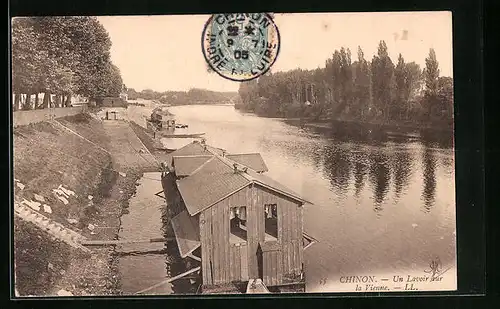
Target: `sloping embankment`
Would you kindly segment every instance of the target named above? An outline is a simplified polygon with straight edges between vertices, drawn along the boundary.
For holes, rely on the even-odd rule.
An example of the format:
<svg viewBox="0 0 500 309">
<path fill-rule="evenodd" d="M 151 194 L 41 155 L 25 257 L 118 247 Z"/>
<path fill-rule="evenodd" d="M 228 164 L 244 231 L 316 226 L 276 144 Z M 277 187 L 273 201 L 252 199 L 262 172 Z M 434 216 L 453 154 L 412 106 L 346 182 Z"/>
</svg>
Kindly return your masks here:
<svg viewBox="0 0 500 309">
<path fill-rule="evenodd" d="M 153 132 L 139 125 L 132 121 L 131 120 L 130 125 L 134 132 L 137 136 L 142 142 L 151 154 L 156 157 L 158 161 L 163 162 L 167 162 L 171 160 L 171 156 L 164 151 L 158 149 L 160 148 L 164 148 L 159 138 L 153 138 Z"/>
<path fill-rule="evenodd" d="M 64 225 L 90 239 L 112 239 L 116 237 L 120 223 L 119 218 L 130 197 L 134 192 L 138 173 L 130 173 L 125 177 L 113 169 L 113 158 L 108 152 L 110 141 L 101 121 L 97 120 L 85 114 L 61 118 L 59 122 L 73 131 L 72 132 L 55 123 L 44 122 L 16 128 L 14 132 L 14 178 L 22 185 L 15 185 L 15 200 L 19 202 L 24 200 L 35 201 L 41 196 L 48 208 L 40 206 L 39 212 L 50 219 Z M 119 282 L 112 248 L 95 248 L 89 256 L 49 235 L 32 224 L 21 220 L 16 217 L 14 221 L 14 239 L 15 283 L 20 296 L 33 295 L 56 295 L 59 290 L 63 289 L 75 295 L 107 295 L 119 293 Z M 74 192 L 63 199 L 53 192 L 61 187 Z"/>
</svg>

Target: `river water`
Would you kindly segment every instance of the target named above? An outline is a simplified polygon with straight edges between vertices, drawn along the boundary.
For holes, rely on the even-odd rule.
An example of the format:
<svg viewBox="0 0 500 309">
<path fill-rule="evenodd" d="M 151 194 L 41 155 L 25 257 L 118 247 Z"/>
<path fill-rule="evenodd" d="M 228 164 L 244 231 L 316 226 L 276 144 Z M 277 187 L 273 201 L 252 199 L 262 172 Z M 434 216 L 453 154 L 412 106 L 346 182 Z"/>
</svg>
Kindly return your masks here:
<svg viewBox="0 0 500 309">
<path fill-rule="evenodd" d="M 317 133 L 311 130 L 301 130 L 278 119 L 264 118 L 242 113 L 229 106 L 177 106 L 169 110 L 176 115 L 177 123 L 188 123 L 190 132 L 205 132 L 208 145 L 225 148 L 229 152 L 260 152 L 269 168 L 268 175 L 302 195 L 314 204 L 304 206 L 304 230 L 320 241 L 305 250 L 306 291 L 314 292 L 354 291 L 356 285 L 342 284 L 341 276 L 372 275 L 393 280 L 394 276 L 424 275 L 432 261 L 439 260 L 442 268 L 448 270 L 440 283 L 421 285 L 420 289 L 441 290 L 455 290 L 456 284 L 455 198 L 454 152 L 449 143 L 440 143 L 423 139 L 390 140 L 354 139 Z"/>
<path fill-rule="evenodd" d="M 145 173 L 137 184 L 137 191 L 129 201 L 129 206 L 126 213 L 122 215 L 119 236 L 119 240 L 147 240 L 165 237 L 165 230 L 162 218 L 165 200 L 154 194 L 162 190 L 161 181 L 161 173 Z M 119 258 L 118 266 L 121 279 L 121 290 L 124 295 L 130 295 L 156 285 L 170 276 L 167 266 L 167 247 L 165 243 L 155 242 L 151 243 L 137 243 L 125 244 L 117 246 L 117 251 Z M 171 294 L 173 290 L 171 284 L 167 283 L 146 291 L 150 295 L 158 295 Z"/>
</svg>

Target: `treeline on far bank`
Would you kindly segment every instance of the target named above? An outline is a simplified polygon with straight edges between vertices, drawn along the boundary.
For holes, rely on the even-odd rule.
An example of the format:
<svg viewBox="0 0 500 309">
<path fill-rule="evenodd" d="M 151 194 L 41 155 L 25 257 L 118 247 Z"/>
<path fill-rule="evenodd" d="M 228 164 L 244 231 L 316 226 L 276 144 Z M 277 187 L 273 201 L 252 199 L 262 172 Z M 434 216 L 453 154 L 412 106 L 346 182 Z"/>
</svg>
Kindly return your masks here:
<svg viewBox="0 0 500 309">
<path fill-rule="evenodd" d="M 428 56 L 425 60 L 426 66 L 422 69 L 414 62 L 406 62 L 400 53 L 395 65 L 388 54 L 386 43 L 380 40 L 377 53 L 370 62 L 365 59 L 362 49 L 358 47 L 357 60 L 352 63 L 350 50 L 342 47 L 340 51 L 336 50 L 331 58 L 326 60 L 325 67 L 312 70 L 297 69 L 285 72 L 267 73 L 255 80 L 241 83 L 239 90 L 240 101 L 236 103 L 235 108 L 256 113 L 261 116 L 276 117 L 301 118 L 317 121 L 326 122 L 335 120 L 382 124 L 411 124 L 435 127 L 451 127 L 453 122 L 453 78 L 439 75 L 439 66 L 434 49 L 430 49 Z"/>
<path fill-rule="evenodd" d="M 192 88 L 188 91 L 170 91 L 158 92 L 150 89 L 146 89 L 139 92 L 132 88 L 128 88 L 127 91 L 128 99 L 131 100 L 143 99 L 148 100 L 156 100 L 164 104 L 175 105 L 207 104 L 218 104 L 233 103 L 238 96 L 238 92 L 220 92 L 203 89 Z"/>
<path fill-rule="evenodd" d="M 70 16 L 52 17 L 43 17 L 17 17 L 12 20 L 12 84 L 14 111 L 20 106 L 24 109 L 46 108 L 52 105 L 63 107 L 71 105 L 71 96 L 77 95 L 91 99 L 99 97 L 112 96 L 118 96 L 124 87 L 119 69 L 111 61 L 110 56 L 111 40 L 106 30 L 95 17 L 74 17 Z M 43 93 L 43 101 L 38 98 L 38 93 Z M 55 102 L 50 101 L 55 94 Z M 35 100 L 31 99 L 34 94 Z M 21 101 L 25 96 L 26 100 Z"/>
</svg>

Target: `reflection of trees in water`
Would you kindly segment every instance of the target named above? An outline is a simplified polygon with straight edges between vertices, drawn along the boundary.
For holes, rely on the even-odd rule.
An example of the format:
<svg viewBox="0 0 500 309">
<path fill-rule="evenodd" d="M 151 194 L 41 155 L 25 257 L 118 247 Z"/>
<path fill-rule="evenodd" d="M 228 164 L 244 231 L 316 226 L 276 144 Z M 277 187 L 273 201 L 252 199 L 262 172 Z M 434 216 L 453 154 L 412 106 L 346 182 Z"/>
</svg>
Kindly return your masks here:
<svg viewBox="0 0 500 309">
<path fill-rule="evenodd" d="M 374 201 L 375 199 L 374 210 L 379 213 L 382 209 L 382 204 L 387 194 L 389 188 L 390 176 L 390 171 L 388 167 L 388 159 L 386 154 L 380 153 L 374 153 L 369 154 L 371 162 L 369 172 L 369 179 L 372 185 L 374 192 Z"/>
<path fill-rule="evenodd" d="M 366 179 L 367 170 L 370 162 L 366 152 L 362 150 L 360 146 L 355 146 L 352 150 L 348 156 L 349 160 L 351 160 L 351 165 L 353 169 L 354 178 L 355 196 L 358 198 L 362 190 L 363 190 Z"/>
<path fill-rule="evenodd" d="M 355 195 L 357 198 L 364 187 L 365 175 L 367 171 L 367 166 L 364 164 L 357 161 L 353 164 L 354 174 Z"/>
<path fill-rule="evenodd" d="M 447 175 L 451 175 L 452 176 L 454 175 L 455 167 L 454 155 L 452 152 L 450 156 L 449 154 L 443 155 L 441 157 L 440 164 L 444 170 Z M 451 179 L 454 180 L 454 178 Z"/>
<path fill-rule="evenodd" d="M 348 150 L 338 148 L 335 146 L 331 146 L 325 153 L 325 169 L 327 174 L 334 189 L 340 195 L 344 195 L 348 187 L 350 178 L 350 165 L 348 153 Z"/>
<path fill-rule="evenodd" d="M 326 156 L 326 152 L 328 148 L 327 146 L 323 146 L 315 144 L 314 147 L 312 155 L 312 161 L 315 169 L 318 170 L 322 170 L 325 160 Z"/>
<path fill-rule="evenodd" d="M 422 144 L 426 145 L 429 147 L 441 148 L 445 149 L 454 148 L 454 132 L 440 132 L 426 131 L 424 130 L 420 135 Z"/>
<path fill-rule="evenodd" d="M 392 173 L 396 202 L 400 199 L 401 193 L 405 190 L 409 183 L 409 179 L 411 175 L 412 171 L 413 161 L 410 155 L 407 150 L 402 150 L 398 151 L 394 151 L 390 156 L 390 166 Z"/>
<path fill-rule="evenodd" d="M 423 185 L 422 198 L 424 202 L 424 211 L 429 212 L 432 208 L 434 206 L 435 200 L 436 181 L 435 177 L 436 169 L 436 157 L 433 150 L 426 147 L 423 152 L 422 158 L 423 168 Z"/>
<path fill-rule="evenodd" d="M 305 161 L 313 160 L 312 161 L 317 168 L 320 161 L 321 161 L 324 154 L 324 150 L 325 146 L 321 143 L 322 139 L 314 137 L 311 137 L 307 139 L 297 138 L 300 140 L 276 140 L 274 135 L 272 138 L 260 138 L 258 143 L 259 147 L 265 151 L 260 154 L 264 157 L 265 162 L 267 158 L 265 153 L 272 153 L 269 155 L 282 157 L 285 156 L 289 157 L 295 162 L 293 163 L 301 164 Z M 256 149 L 248 151 L 251 152 L 256 151 L 254 150 Z M 268 167 L 272 170 L 272 165 Z"/>
</svg>

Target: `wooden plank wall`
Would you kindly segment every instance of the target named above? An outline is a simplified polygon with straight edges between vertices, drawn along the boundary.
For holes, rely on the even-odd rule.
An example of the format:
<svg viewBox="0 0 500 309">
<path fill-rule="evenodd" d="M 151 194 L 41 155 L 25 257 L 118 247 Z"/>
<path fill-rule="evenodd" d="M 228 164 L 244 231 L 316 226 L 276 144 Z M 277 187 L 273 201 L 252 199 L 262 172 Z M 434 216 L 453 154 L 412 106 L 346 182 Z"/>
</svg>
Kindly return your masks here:
<svg viewBox="0 0 500 309">
<path fill-rule="evenodd" d="M 248 215 L 248 201 L 251 195 L 251 189 L 248 187 L 237 192 L 231 196 L 208 209 L 204 211 L 200 214 L 200 237 L 202 252 L 202 266 L 203 284 L 208 285 L 232 282 L 241 275 L 240 270 L 241 268 L 240 263 L 241 259 L 240 252 L 241 248 L 232 248 L 229 243 L 230 225 L 230 207 L 247 206 L 247 217 Z M 209 273 L 211 263 L 213 274 Z"/>
<path fill-rule="evenodd" d="M 279 248 L 277 252 L 263 252 L 263 265 L 273 265 L 275 270 L 271 270 L 271 276 L 268 280 L 268 285 L 275 285 L 283 283 L 283 279 L 282 275 L 299 275 L 303 261 L 302 238 L 302 213 L 303 209 L 299 206 L 297 202 L 285 196 L 276 193 L 263 187 L 257 186 L 255 189 L 261 197 L 259 206 L 263 209 L 259 212 L 264 214 L 264 204 L 277 204 L 278 216 L 278 238 Z M 264 219 L 262 219 L 263 228 L 265 232 Z M 274 259 L 280 258 L 280 263 Z M 271 260 L 266 261 L 267 257 Z M 279 267 L 280 272 L 277 271 Z"/>
<path fill-rule="evenodd" d="M 277 246 L 278 247 L 268 250 L 263 249 L 263 281 L 265 285 L 269 286 L 273 286 L 282 283 L 283 265 L 282 263 L 283 259 L 281 253 L 282 253 L 281 248 Z"/>
<path fill-rule="evenodd" d="M 302 207 L 298 207 L 297 202 L 260 186 L 251 186 L 243 189 L 201 213 L 200 218 L 200 236 L 202 251 L 202 264 L 203 284 L 208 285 L 233 282 L 241 280 L 241 247 L 231 246 L 229 242 L 229 235 L 230 231 L 229 222 L 230 207 L 247 206 L 247 246 L 248 274 L 250 278 L 259 278 L 258 257 L 259 244 L 264 242 L 265 226 L 265 219 L 264 204 L 278 204 L 278 233 L 279 247 L 277 251 L 262 253 L 264 276 L 269 276 L 268 282 L 274 285 L 283 283 L 283 275 L 299 275 L 303 259 L 302 244 Z"/>
</svg>

